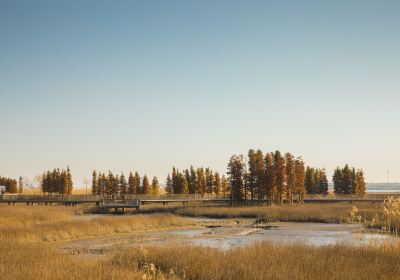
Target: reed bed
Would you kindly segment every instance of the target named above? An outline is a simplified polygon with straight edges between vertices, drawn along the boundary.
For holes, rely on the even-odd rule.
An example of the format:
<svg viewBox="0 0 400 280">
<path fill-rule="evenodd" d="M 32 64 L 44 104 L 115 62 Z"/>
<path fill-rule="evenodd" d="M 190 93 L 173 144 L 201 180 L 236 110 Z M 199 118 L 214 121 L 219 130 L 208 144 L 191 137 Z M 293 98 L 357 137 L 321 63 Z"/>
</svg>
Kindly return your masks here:
<svg viewBox="0 0 400 280">
<path fill-rule="evenodd" d="M 170 214 L 166 214 L 115 216 L 102 217 L 76 215 L 77 212 L 81 212 L 83 210 L 78 208 L 72 209 L 68 207 L 60 206 L 20 206 L 10 207 L 4 206 L 0 208 L 0 242 L 41 242 L 60 241 L 109 235 L 133 233 L 144 230 L 155 229 L 185 228 L 192 228 L 200 226 L 197 223 L 190 219 Z"/>
<path fill-rule="evenodd" d="M 397 279 L 400 272 L 400 246 L 371 246 L 354 247 L 346 245 L 341 245 L 318 247 L 291 244 L 278 246 L 267 243 L 260 243 L 252 246 L 226 251 L 210 248 L 187 246 L 168 248 L 151 247 L 147 248 L 139 248 L 123 251 L 116 254 L 110 262 L 110 266 L 125 268 L 131 266 L 146 272 L 148 279 L 154 279 L 164 277 L 175 277 L 175 279 L 216 279 L 237 280 L 246 279 L 250 280 L 265 279 L 380 279 Z"/>
<path fill-rule="evenodd" d="M 379 204 L 367 203 L 359 203 L 355 204 L 343 203 L 337 203 L 333 204 L 313 204 L 293 205 L 271 206 L 265 206 L 261 207 L 255 206 L 231 207 L 180 207 L 170 208 L 172 213 L 179 215 L 195 217 L 224 218 L 253 218 L 263 220 L 267 222 L 313 222 L 338 223 L 353 222 L 353 218 L 351 214 L 353 207 L 357 207 L 358 211 L 357 215 L 361 216 L 364 219 L 370 220 L 375 215 L 383 211 Z"/>
<path fill-rule="evenodd" d="M 400 246 L 395 244 L 376 246 L 372 245 L 364 246 L 337 245 L 333 246 L 316 247 L 297 244 L 277 245 L 261 242 L 242 248 L 224 251 L 218 249 L 183 245 L 168 247 L 133 248 L 119 251 L 107 258 L 96 258 L 78 257 L 64 253 L 53 246 L 53 241 L 60 241 L 118 234 L 133 233 L 144 230 L 158 230 L 178 228 L 194 228 L 200 224 L 192 219 L 177 216 L 172 213 L 190 216 L 201 216 L 217 218 L 253 218 L 269 220 L 294 221 L 350 222 L 379 215 L 383 219 L 388 212 L 381 205 L 367 204 L 349 204 L 319 205 L 310 205 L 259 207 L 172 207 L 163 208 L 166 213 L 147 215 L 107 216 L 81 215 L 88 210 L 83 207 L 43 206 L 0 206 L 0 279 L 128 279 L 194 279 L 198 280 L 207 279 L 364 279 L 397 279 L 400 274 Z M 149 212 L 156 210 L 147 208 Z"/>
</svg>

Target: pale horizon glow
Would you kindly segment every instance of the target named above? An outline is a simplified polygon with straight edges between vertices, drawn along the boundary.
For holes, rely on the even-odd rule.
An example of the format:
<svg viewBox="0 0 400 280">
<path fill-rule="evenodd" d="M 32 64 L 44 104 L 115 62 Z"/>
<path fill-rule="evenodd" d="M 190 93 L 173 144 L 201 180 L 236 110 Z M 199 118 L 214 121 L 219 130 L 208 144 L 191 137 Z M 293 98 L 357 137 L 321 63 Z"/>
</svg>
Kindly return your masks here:
<svg viewBox="0 0 400 280">
<path fill-rule="evenodd" d="M 398 1 L 334 1 L 330 3 L 306 1 L 11 1 L 1 1 L 0 9 L 0 175 L 15 178 L 22 176 L 31 178 L 49 169 L 71 167 L 76 186 L 81 186 L 83 177 L 90 178 L 93 170 L 120 172 L 138 171 L 142 175 L 157 176 L 162 183 L 173 165 L 182 170 L 192 165 L 208 167 L 224 173 L 231 154 L 247 154 L 248 148 L 260 149 L 266 152 L 278 150 L 303 157 L 307 165 L 327 169 L 329 178 L 334 168 L 347 164 L 364 169 L 367 182 L 387 182 L 389 173 L 389 182 L 400 182 L 399 148 L 400 98 L 400 22 Z"/>
</svg>

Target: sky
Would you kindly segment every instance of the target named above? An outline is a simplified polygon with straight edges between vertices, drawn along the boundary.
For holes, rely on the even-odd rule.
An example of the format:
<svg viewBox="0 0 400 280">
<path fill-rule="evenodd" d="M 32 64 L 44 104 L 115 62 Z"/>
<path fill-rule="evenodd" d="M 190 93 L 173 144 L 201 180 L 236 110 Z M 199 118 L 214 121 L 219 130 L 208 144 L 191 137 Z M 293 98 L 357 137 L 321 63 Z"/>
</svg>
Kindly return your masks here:
<svg viewBox="0 0 400 280">
<path fill-rule="evenodd" d="M 84 177 L 90 178 L 92 170 L 120 172 L 139 171 L 141 175 L 156 176 L 163 182 L 173 165 L 180 169 L 191 166 L 208 166 L 223 173 L 232 154 L 245 154 L 251 148 L 267 151 L 278 150 L 303 157 L 307 165 L 326 168 L 330 177 L 333 169 L 346 163 L 364 170 L 368 182 L 386 182 L 389 169 L 389 181 L 400 181 L 400 110 L 400 31 L 400 1 L 222 1 L 104 1 L 98 0 L 40 1 L 0 0 L 0 175 L 10 177 L 25 176 L 31 178 L 45 170 L 70 166 L 76 187 L 81 185 Z"/>
</svg>

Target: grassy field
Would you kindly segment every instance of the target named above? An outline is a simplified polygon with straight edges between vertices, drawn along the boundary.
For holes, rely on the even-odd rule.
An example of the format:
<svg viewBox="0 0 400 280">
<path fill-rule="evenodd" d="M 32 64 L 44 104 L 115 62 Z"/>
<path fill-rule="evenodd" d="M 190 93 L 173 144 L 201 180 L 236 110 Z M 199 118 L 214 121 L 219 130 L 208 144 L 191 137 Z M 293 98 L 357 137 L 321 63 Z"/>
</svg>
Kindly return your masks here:
<svg viewBox="0 0 400 280">
<path fill-rule="evenodd" d="M 199 223 L 184 216 L 201 216 L 217 218 L 241 217 L 260 219 L 271 221 L 300 221 L 349 222 L 357 216 L 373 217 L 382 211 L 378 204 L 353 204 L 300 205 L 290 206 L 229 208 L 225 207 L 184 207 L 180 206 L 158 207 L 144 207 L 145 212 L 159 212 L 149 215 L 104 216 L 82 215 L 91 211 L 85 207 L 43 206 L 0 206 L 0 279 L 192 279 L 386 279 L 397 279 L 400 272 L 400 249 L 399 245 L 351 247 L 343 245 L 316 247 L 297 244 L 276 246 L 268 243 L 258 243 L 248 247 L 225 251 L 188 245 L 169 248 L 154 247 L 120 250 L 106 258 L 86 258 L 68 254 L 56 248 L 55 244 L 68 240 L 123 234 L 134 234 L 141 231 L 200 227 Z M 354 215 L 354 206 L 358 209 Z"/>
</svg>

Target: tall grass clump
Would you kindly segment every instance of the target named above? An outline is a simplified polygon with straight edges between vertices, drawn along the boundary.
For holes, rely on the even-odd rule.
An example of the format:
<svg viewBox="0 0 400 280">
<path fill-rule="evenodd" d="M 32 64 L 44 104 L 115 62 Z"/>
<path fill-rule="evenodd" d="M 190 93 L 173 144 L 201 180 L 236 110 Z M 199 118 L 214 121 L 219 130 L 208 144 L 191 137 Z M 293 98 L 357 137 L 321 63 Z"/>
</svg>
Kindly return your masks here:
<svg viewBox="0 0 400 280">
<path fill-rule="evenodd" d="M 380 214 L 376 213 L 369 224 L 372 227 L 381 229 L 385 232 L 394 234 L 397 236 L 400 230 L 400 198 L 388 197 L 381 206 L 382 210 Z"/>
</svg>

